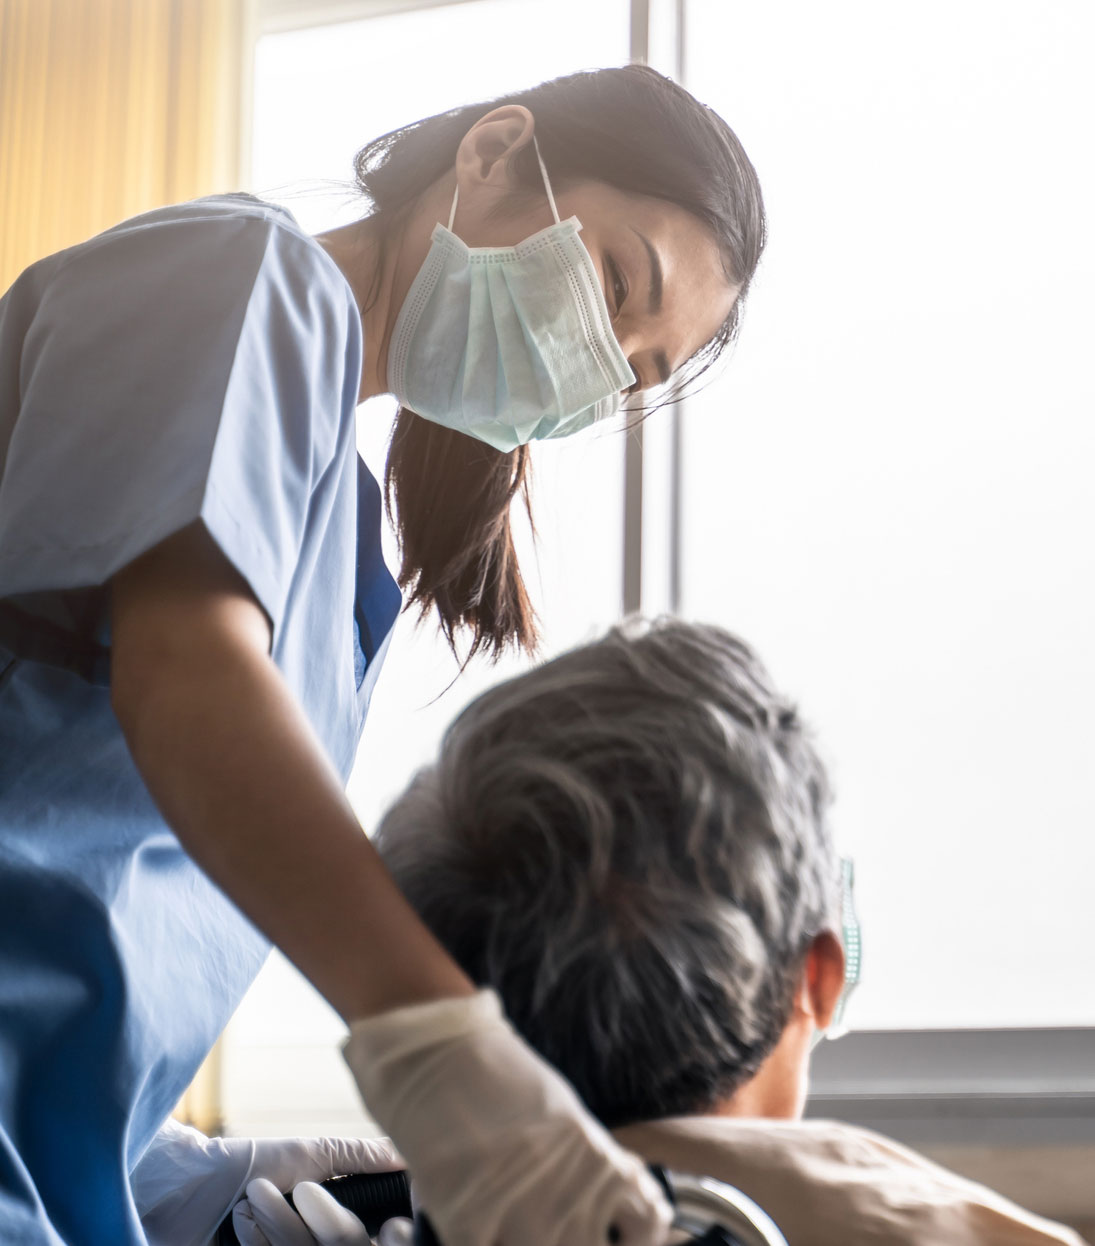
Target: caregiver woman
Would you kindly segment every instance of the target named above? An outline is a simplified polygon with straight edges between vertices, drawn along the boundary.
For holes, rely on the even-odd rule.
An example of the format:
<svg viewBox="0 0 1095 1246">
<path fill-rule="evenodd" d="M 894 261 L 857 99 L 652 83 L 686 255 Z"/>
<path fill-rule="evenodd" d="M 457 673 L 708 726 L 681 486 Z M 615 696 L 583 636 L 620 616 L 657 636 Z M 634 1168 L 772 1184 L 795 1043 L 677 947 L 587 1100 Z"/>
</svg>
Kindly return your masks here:
<svg viewBox="0 0 1095 1246">
<path fill-rule="evenodd" d="M 370 214 L 359 223 L 312 240 L 282 210 L 247 196 L 215 197 L 149 213 L 32 266 L 0 303 L 0 1238 L 6 1243 L 138 1243 L 145 1240 L 129 1177 L 275 943 L 296 963 L 350 1025 L 345 1054 L 369 1108 L 397 1143 L 447 1246 L 598 1246 L 610 1236 L 641 1246 L 663 1238 L 665 1209 L 640 1164 L 602 1133 L 561 1078 L 513 1035 L 491 995 L 479 994 L 413 915 L 380 863 L 342 794 L 372 689 L 402 597 L 380 559 L 380 491 L 355 454 L 355 406 L 388 391 L 402 400 L 385 477 L 403 545 L 400 584 L 415 608 L 435 611 L 445 634 L 487 651 L 533 643 L 533 622 L 511 542 L 508 507 L 523 483 L 529 439 L 567 434 L 614 410 L 618 392 L 647 389 L 715 355 L 730 339 L 763 243 L 763 211 L 754 173 L 734 135 L 716 115 L 651 70 L 627 67 L 577 75 L 423 121 L 370 143 L 356 159 Z"/>
</svg>

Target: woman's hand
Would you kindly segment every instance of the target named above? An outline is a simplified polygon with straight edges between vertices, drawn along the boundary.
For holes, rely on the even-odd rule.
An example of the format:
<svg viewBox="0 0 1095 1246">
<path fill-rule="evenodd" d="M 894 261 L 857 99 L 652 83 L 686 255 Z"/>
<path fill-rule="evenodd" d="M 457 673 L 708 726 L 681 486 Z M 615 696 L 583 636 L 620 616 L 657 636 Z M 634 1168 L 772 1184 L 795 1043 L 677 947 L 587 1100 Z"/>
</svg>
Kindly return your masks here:
<svg viewBox="0 0 1095 1246">
<path fill-rule="evenodd" d="M 474 996 L 409 1007 L 353 1024 L 344 1053 L 371 1114 L 389 1131 L 414 1177 L 416 1194 L 444 1246 L 619 1246 L 658 1246 L 666 1240 L 670 1212 L 659 1187 L 638 1158 L 621 1149 L 584 1108 L 571 1086 L 517 1036 L 503 1016 L 497 996 L 485 990 Z"/>
<path fill-rule="evenodd" d="M 260 1186 L 269 1194 L 275 1194 L 291 1221 L 300 1222 L 282 1196 L 302 1182 L 316 1182 L 351 1173 L 389 1172 L 405 1166 L 388 1139 L 328 1138 L 253 1139 L 249 1138 L 210 1138 L 170 1118 L 161 1128 L 131 1175 L 131 1189 L 150 1246 L 172 1246 L 208 1240 L 244 1193 Z M 294 1246 L 298 1240 L 313 1246 L 314 1239 L 306 1233 L 303 1237 L 241 1237 L 244 1246 L 268 1242 L 272 1246 Z M 353 1242 L 352 1238 L 318 1239 L 326 1246 Z"/>
<path fill-rule="evenodd" d="M 363 1222 L 340 1204 L 320 1185 L 313 1182 L 302 1182 L 292 1189 L 294 1209 L 273 1183 L 259 1179 L 248 1184 L 247 1197 L 236 1205 L 232 1214 L 233 1227 L 241 1246 L 371 1246 L 371 1240 Z"/>
</svg>

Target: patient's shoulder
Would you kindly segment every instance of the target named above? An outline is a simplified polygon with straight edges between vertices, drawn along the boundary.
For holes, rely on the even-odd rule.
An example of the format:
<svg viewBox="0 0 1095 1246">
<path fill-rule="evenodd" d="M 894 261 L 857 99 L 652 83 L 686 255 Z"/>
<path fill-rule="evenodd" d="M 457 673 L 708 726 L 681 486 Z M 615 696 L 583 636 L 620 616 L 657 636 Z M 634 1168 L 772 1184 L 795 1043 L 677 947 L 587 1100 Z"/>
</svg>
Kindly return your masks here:
<svg viewBox="0 0 1095 1246">
<path fill-rule="evenodd" d="M 710 1176 L 740 1189 L 766 1210 L 792 1244 L 807 1242 L 812 1246 L 906 1246 L 928 1242 L 948 1246 L 1084 1246 L 1075 1232 L 1032 1214 L 989 1189 L 946 1170 L 908 1148 L 872 1132 L 834 1121 L 767 1121 L 725 1117 L 688 1117 L 632 1126 L 616 1131 L 619 1141 L 648 1160 L 679 1171 Z"/>
</svg>

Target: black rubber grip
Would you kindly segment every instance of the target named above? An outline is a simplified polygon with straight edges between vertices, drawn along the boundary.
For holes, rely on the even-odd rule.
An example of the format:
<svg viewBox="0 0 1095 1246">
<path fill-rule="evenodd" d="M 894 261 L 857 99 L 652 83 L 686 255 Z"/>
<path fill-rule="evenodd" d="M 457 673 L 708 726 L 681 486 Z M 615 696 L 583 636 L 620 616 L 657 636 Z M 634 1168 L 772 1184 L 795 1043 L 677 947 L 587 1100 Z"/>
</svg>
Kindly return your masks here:
<svg viewBox="0 0 1095 1246">
<path fill-rule="evenodd" d="M 322 1187 L 363 1222 L 369 1235 L 374 1237 L 384 1222 L 395 1216 L 411 1217 L 410 1185 L 406 1171 L 376 1174 L 356 1174 L 333 1178 L 321 1183 Z M 220 1225 L 215 1241 L 217 1246 L 240 1246 L 229 1214 Z M 286 1193 L 286 1200 L 292 1205 L 292 1196 Z"/>
</svg>

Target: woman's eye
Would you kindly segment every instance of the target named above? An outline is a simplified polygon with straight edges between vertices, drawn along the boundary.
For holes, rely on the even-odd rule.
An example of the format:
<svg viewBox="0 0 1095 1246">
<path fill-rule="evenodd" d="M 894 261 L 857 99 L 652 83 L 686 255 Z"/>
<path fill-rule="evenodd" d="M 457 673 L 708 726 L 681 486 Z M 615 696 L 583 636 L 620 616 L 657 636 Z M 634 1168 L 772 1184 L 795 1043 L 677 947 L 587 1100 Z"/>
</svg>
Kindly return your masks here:
<svg viewBox="0 0 1095 1246">
<path fill-rule="evenodd" d="M 618 311 L 627 296 L 628 286 L 618 266 L 611 256 L 607 256 L 607 260 L 612 287 L 614 304 Z"/>
</svg>

